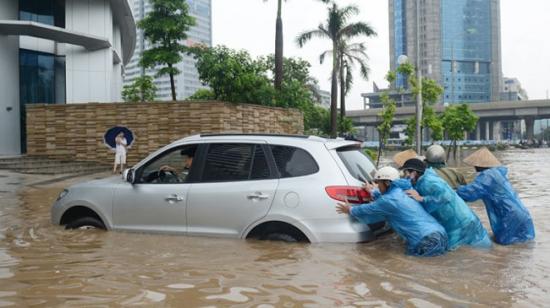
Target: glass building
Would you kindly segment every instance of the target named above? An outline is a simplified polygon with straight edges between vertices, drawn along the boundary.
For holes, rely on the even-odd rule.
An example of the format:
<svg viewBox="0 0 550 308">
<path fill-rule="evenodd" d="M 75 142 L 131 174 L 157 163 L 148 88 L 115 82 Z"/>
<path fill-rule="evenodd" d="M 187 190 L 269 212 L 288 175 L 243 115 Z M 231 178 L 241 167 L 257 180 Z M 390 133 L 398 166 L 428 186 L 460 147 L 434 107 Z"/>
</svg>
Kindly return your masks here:
<svg viewBox="0 0 550 308">
<path fill-rule="evenodd" d="M 0 6 L 0 92 L 4 98 L 0 101 L 0 155 L 15 155 L 26 152 L 26 107 L 31 104 L 54 104 L 120 101 L 123 65 L 129 62 L 134 50 L 136 38 L 136 27 L 128 1 L 78 0 L 1 0 Z"/>
<path fill-rule="evenodd" d="M 447 103 L 480 102 L 499 101 L 502 84 L 501 54 L 500 39 L 500 5 L 499 0 L 425 0 L 419 1 L 389 0 L 390 18 L 390 65 L 393 70 L 397 65 L 397 60 L 400 55 L 407 55 L 412 62 L 416 62 L 417 52 L 419 52 L 421 61 L 420 65 L 423 75 L 436 80 L 444 87 L 442 102 Z M 406 87 L 405 81 L 400 76 L 393 87 Z M 420 43 L 420 50 L 416 51 L 416 42 L 418 36 Z M 416 3 L 420 4 L 418 17 Z M 421 30 L 417 33 L 417 21 Z"/>
<path fill-rule="evenodd" d="M 157 76 L 158 68 L 145 70 L 139 66 L 139 61 L 144 50 L 150 49 L 150 43 L 144 38 L 143 31 L 138 28 L 137 35 L 137 44 L 135 53 L 130 63 L 126 68 L 125 75 L 125 84 L 130 84 L 136 78 L 144 75 L 153 76 L 157 91 L 156 95 L 158 100 L 172 100 L 170 80 L 169 75 Z M 208 46 L 212 46 L 212 23 L 211 0 L 187 0 L 189 7 L 190 15 L 194 17 L 196 21 L 196 25 L 191 28 L 187 35 L 187 40 L 181 43 L 188 46 L 199 44 Z M 196 62 L 192 56 L 188 55 L 183 55 L 183 60 L 175 66 L 182 72 L 175 76 L 176 93 L 177 99 L 184 99 L 194 94 L 198 89 L 205 88 L 201 83 L 195 66 Z M 141 20 L 152 10 L 152 6 L 148 0 L 134 0 L 132 9 L 137 21 Z"/>
</svg>

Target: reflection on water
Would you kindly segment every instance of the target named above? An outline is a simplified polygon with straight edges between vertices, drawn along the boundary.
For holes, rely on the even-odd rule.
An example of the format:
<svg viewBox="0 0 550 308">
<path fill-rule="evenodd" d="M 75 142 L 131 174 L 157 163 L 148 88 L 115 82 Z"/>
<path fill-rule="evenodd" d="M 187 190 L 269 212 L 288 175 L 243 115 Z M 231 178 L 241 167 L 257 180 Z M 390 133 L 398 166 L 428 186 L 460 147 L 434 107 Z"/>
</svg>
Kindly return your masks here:
<svg viewBox="0 0 550 308">
<path fill-rule="evenodd" d="M 533 216 L 537 230 L 536 242 L 507 247 L 495 245 L 490 251 L 461 248 L 442 257 L 422 259 L 403 255 L 403 243 L 393 234 L 386 235 L 374 242 L 365 244 L 291 244 L 192 237 L 78 230 L 68 231 L 49 223 L 49 210 L 62 185 L 24 188 L 30 179 L 12 173 L 0 172 L 0 199 L 0 306 L 69 305 L 223 306 L 234 305 L 262 307 L 301 306 L 399 306 L 423 307 L 484 305 L 501 306 L 543 306 L 550 302 L 550 242 L 550 214 L 545 208 L 550 201 L 550 149 L 514 150 L 498 153 L 500 160 L 510 167 L 510 178 Z M 483 205 L 477 203 L 472 205 L 488 229 L 489 225 Z M 472 175 L 471 168 L 461 167 Z"/>
</svg>

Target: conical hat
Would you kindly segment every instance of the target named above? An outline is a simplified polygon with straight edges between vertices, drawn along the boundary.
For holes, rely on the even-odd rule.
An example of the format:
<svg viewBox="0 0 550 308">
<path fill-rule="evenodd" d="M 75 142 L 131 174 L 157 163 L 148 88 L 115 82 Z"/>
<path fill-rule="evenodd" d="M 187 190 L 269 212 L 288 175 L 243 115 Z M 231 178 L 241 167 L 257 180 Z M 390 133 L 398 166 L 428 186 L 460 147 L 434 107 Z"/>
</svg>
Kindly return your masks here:
<svg viewBox="0 0 550 308">
<path fill-rule="evenodd" d="M 393 156 L 393 160 L 399 169 L 400 168 L 403 166 L 406 161 L 412 158 L 417 158 L 417 154 L 414 150 L 410 149 L 398 153 Z"/>
<path fill-rule="evenodd" d="M 494 167 L 502 165 L 497 158 L 485 147 L 484 147 L 473 153 L 463 160 L 464 162 L 469 165 L 477 167 L 483 167 L 487 168 Z"/>
</svg>

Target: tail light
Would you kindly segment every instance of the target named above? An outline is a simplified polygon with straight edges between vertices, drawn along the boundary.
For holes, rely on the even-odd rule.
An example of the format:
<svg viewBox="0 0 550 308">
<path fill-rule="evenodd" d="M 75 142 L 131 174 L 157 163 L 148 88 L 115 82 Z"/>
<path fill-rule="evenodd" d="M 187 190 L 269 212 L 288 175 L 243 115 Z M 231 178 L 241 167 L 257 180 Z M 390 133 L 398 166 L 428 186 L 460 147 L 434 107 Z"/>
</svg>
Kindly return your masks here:
<svg viewBox="0 0 550 308">
<path fill-rule="evenodd" d="M 344 202 L 347 200 L 347 202 L 355 204 L 359 204 L 366 203 L 370 201 L 371 197 L 370 193 L 365 190 L 361 187 L 351 186 L 329 186 L 325 188 L 325 189 L 329 197 L 336 200 Z"/>
</svg>

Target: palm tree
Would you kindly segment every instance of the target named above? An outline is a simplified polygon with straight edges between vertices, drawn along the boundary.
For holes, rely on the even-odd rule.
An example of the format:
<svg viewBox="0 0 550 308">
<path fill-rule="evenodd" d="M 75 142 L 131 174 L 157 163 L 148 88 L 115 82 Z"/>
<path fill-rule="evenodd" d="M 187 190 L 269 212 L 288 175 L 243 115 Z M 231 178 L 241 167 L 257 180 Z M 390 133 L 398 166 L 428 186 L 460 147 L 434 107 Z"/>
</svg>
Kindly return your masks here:
<svg viewBox="0 0 550 308">
<path fill-rule="evenodd" d="M 372 36 L 376 34 L 369 24 L 362 22 L 348 23 L 348 19 L 353 15 L 357 15 L 359 11 L 358 7 L 353 5 L 347 6 L 340 8 L 335 2 L 328 9 L 328 17 L 325 24 L 320 24 L 317 29 L 304 32 L 296 38 L 297 44 L 302 47 L 315 36 L 321 38 L 329 38 L 332 42 L 332 50 L 337 52 L 332 52 L 333 63 L 331 78 L 331 137 L 336 137 L 337 133 L 337 109 L 338 87 L 338 72 L 340 71 L 339 48 L 343 42 L 347 42 L 348 40 L 361 35 Z"/>
<path fill-rule="evenodd" d="M 278 0 L 277 12 L 276 25 L 275 50 L 275 72 L 274 85 L 277 90 L 281 90 L 282 86 L 283 74 L 283 34 L 282 11 L 282 0 Z M 318 0 L 324 3 L 327 3 L 331 0 Z M 262 0 L 265 2 L 268 0 Z"/>
<path fill-rule="evenodd" d="M 370 69 L 367 63 L 368 59 L 368 56 L 366 52 L 366 47 L 364 43 L 355 43 L 349 44 L 342 40 L 339 45 L 338 62 L 339 60 L 339 71 L 338 78 L 340 82 L 340 120 L 342 121 L 345 116 L 346 110 L 345 103 L 346 97 L 353 85 L 353 70 L 356 63 L 359 65 L 361 77 L 368 81 L 368 77 Z M 325 57 L 332 54 L 333 50 L 327 50 L 320 55 L 320 63 L 323 64 Z"/>
</svg>

